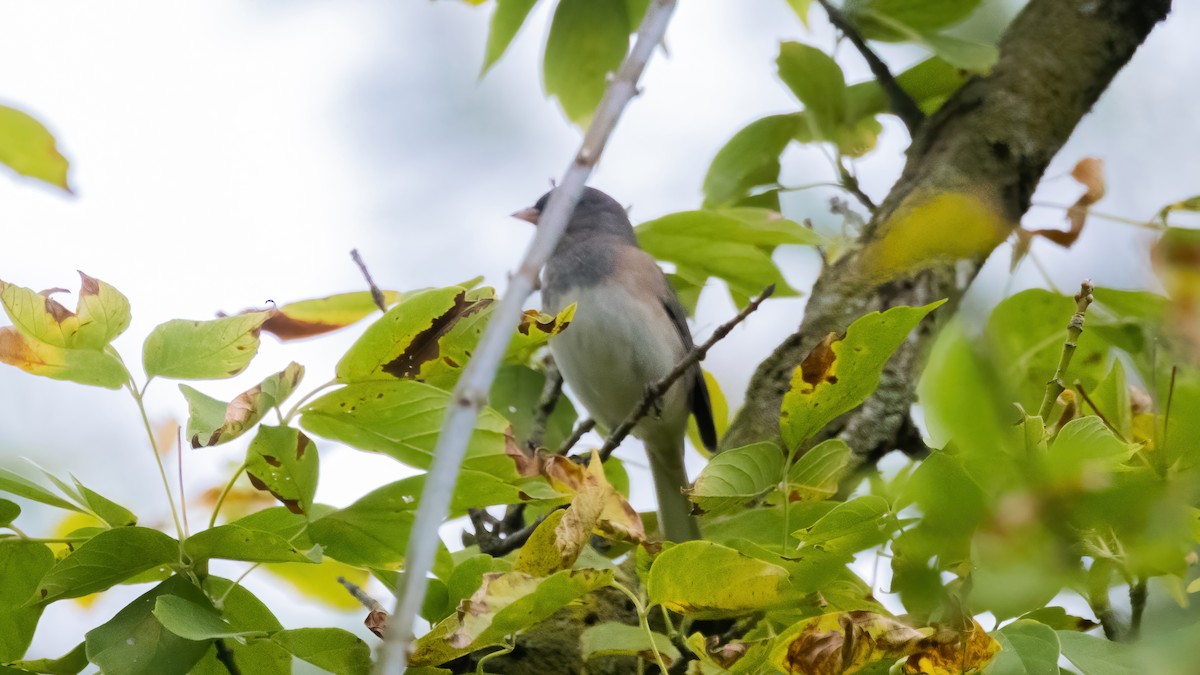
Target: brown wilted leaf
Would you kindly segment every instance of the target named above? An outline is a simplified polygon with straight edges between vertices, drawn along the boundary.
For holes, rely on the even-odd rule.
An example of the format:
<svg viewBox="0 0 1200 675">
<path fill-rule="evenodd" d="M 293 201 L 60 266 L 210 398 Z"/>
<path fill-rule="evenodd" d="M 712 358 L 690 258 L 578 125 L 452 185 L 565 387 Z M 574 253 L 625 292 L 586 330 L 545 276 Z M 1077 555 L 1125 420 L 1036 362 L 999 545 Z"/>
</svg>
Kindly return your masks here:
<svg viewBox="0 0 1200 675">
<path fill-rule="evenodd" d="M 1071 172 L 1071 176 L 1085 187 L 1085 191 L 1072 206 L 1067 209 L 1066 215 L 1070 225 L 1068 230 L 1041 229 L 1030 231 L 1030 235 L 1043 237 L 1065 248 L 1072 246 L 1078 239 L 1085 224 L 1089 208 L 1102 198 L 1107 193 L 1103 175 L 1103 160 L 1090 156 L 1079 161 Z"/>
<path fill-rule="evenodd" d="M 837 356 L 832 348 L 833 344 L 841 339 L 837 334 L 831 332 L 809 352 L 801 364 L 802 379 L 809 387 L 800 393 L 810 393 L 823 381 L 833 384 L 837 383 L 837 377 L 833 372 Z"/>
<path fill-rule="evenodd" d="M 968 672 L 978 672 L 992 660 L 1000 650 L 1000 644 L 986 632 L 976 621 L 972 620 L 972 626 L 965 632 L 946 629 L 939 630 L 928 640 L 922 642 L 923 650 L 909 656 L 903 668 L 904 675 L 957 675 Z"/>
<path fill-rule="evenodd" d="M 603 493 L 603 505 L 596 528 L 603 534 L 639 543 L 646 542 L 646 534 L 640 517 L 624 497 L 611 486 L 603 471 L 603 465 L 595 451 L 587 467 L 582 466 L 565 457 L 555 455 L 539 454 L 540 472 L 551 486 L 561 493 L 574 496 L 588 492 L 588 499 L 593 499 L 596 493 Z"/>
<path fill-rule="evenodd" d="M 382 610 L 374 610 L 369 612 L 364 621 L 364 625 L 374 634 L 379 637 L 383 638 L 388 626 L 389 613 Z"/>
<path fill-rule="evenodd" d="M 475 300 L 467 300 L 465 290 L 455 296 L 453 305 L 448 311 L 433 319 L 430 326 L 413 337 L 406 349 L 396 358 L 382 366 L 383 371 L 399 378 L 414 378 L 418 376 L 424 363 L 438 359 L 440 352 L 439 340 L 449 332 L 459 320 L 481 311 L 493 302 L 493 298 L 482 298 Z"/>
<path fill-rule="evenodd" d="M 965 631 L 941 627 L 913 627 L 895 618 L 870 611 L 852 611 L 826 614 L 799 622 L 779 636 L 770 657 L 773 664 L 787 672 L 808 675 L 847 675 L 881 662 L 889 662 L 908 656 L 903 668 L 904 675 L 960 675 L 965 672 L 977 672 L 989 663 L 1000 650 L 1000 645 L 975 622 Z"/>
</svg>

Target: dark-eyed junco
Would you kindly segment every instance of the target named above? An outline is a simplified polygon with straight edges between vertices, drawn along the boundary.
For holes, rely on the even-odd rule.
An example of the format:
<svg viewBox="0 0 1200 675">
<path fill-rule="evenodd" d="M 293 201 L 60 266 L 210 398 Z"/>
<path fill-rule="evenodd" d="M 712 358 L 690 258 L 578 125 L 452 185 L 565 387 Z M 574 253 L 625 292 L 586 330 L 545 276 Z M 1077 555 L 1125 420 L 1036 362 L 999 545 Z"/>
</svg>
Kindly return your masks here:
<svg viewBox="0 0 1200 675">
<path fill-rule="evenodd" d="M 600 426 L 611 429 L 619 425 L 642 399 L 647 386 L 665 376 L 694 345 L 683 308 L 661 269 L 650 255 L 639 248 L 633 228 L 622 206 L 603 192 L 586 187 L 563 236 L 546 265 L 542 282 L 543 310 L 555 314 L 573 302 L 578 304 L 571 327 L 550 341 L 550 350 L 568 386 Z M 659 407 L 637 424 L 632 433 L 645 442 L 657 494 L 661 530 L 668 540 L 681 541 L 699 538 L 699 531 L 682 490 L 689 484 L 684 463 L 684 440 L 689 412 L 695 415 L 704 446 L 714 450 L 717 441 L 708 391 L 698 364 L 663 395 Z M 549 192 L 532 207 L 512 215 L 536 224 L 548 199 Z"/>
</svg>

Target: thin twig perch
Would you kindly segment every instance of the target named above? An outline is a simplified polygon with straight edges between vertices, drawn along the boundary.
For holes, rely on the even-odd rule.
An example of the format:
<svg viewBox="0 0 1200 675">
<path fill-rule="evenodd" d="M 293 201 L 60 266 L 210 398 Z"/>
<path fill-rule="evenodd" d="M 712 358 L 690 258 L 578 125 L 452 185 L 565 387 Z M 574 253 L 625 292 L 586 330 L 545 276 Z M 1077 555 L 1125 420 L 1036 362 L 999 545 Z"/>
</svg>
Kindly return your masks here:
<svg viewBox="0 0 1200 675">
<path fill-rule="evenodd" d="M 649 413 L 660 396 L 695 364 L 704 359 L 708 351 L 761 305 L 768 298 L 774 293 L 776 287 L 772 284 L 765 289 L 760 296 L 751 302 L 733 318 L 717 328 L 703 344 L 696 346 L 685 355 L 666 376 L 648 387 L 639 403 L 618 427 L 612 430 L 599 451 L 601 461 L 606 460 L 630 432 L 640 419 Z M 559 451 L 562 455 L 569 447 Z"/>
<path fill-rule="evenodd" d="M 1054 404 L 1065 389 L 1064 379 L 1076 349 L 1079 337 L 1082 333 L 1087 309 L 1093 300 L 1093 285 L 1089 279 L 1082 282 L 1080 292 L 1074 296 L 1076 303 L 1076 311 L 1073 315 L 1067 327 L 1067 336 L 1058 367 L 1052 379 L 1047 382 L 1045 394 L 1038 414 L 1045 422 L 1053 409 Z"/>
</svg>

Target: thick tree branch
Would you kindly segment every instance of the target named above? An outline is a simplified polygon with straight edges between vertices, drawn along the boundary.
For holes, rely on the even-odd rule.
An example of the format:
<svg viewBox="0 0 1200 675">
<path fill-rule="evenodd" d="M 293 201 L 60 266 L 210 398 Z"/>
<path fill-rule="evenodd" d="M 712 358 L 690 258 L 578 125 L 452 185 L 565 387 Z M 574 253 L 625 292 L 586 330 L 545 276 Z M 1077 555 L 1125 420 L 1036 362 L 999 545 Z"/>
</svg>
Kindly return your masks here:
<svg viewBox="0 0 1200 675">
<path fill-rule="evenodd" d="M 823 335 L 843 331 L 859 315 L 899 305 L 919 305 L 947 297 L 954 306 L 989 254 L 1019 222 L 1046 167 L 1080 121 L 1153 28 L 1169 12 L 1171 0 L 1032 0 L 1011 24 L 1001 41 L 999 61 L 989 75 L 968 81 L 917 131 L 902 176 L 864 229 L 859 250 L 822 271 L 809 300 L 801 326 L 759 366 L 747 390 L 746 402 L 722 442 L 728 448 L 779 437 L 779 409 L 793 370 Z M 831 424 L 825 435 L 841 437 L 862 456 L 897 446 L 914 398 L 921 351 L 934 334 L 928 321 L 919 327 L 886 367 L 878 390 L 863 406 Z M 952 245 L 908 268 L 880 271 L 879 261 L 920 237 L 954 244 L 963 238 L 961 226 L 990 227 L 984 240 L 956 248 Z M 940 224 L 946 231 L 935 231 L 936 223 L 908 217 L 948 193 L 980 206 L 999 228 L 962 214 L 961 221 Z M 911 239 L 893 244 L 902 233 Z M 898 221 L 908 229 L 898 235 Z"/>
<path fill-rule="evenodd" d="M 447 516 L 458 472 L 479 413 L 485 403 L 495 374 L 522 312 L 523 304 L 536 285 L 539 271 L 555 248 L 582 193 L 586 183 L 626 105 L 636 95 L 638 81 L 655 47 L 661 43 L 675 6 L 674 0 L 653 0 L 639 28 L 635 44 L 608 85 L 580 147 L 558 188 L 554 190 L 543 212 L 536 233 L 517 272 L 512 276 L 508 290 L 497 306 L 476 349 L 458 383 L 441 430 L 407 549 L 405 585 L 397 600 L 374 670 L 377 675 L 393 675 L 405 671 L 415 621 L 422 605 L 439 540 L 438 529 Z"/>
</svg>

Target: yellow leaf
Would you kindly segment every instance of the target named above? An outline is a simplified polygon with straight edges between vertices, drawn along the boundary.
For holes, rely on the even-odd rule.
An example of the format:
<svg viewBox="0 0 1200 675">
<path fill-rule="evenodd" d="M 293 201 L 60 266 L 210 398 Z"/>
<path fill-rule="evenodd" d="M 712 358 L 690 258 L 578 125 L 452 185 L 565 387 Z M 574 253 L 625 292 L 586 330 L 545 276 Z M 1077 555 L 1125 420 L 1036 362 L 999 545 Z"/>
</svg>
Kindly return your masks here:
<svg viewBox="0 0 1200 675">
<path fill-rule="evenodd" d="M 10 107 L 0 106 L 0 164 L 7 165 L 19 174 L 32 177 L 71 193 L 67 175 L 70 163 L 58 150 L 54 137 L 43 125 L 30 115 Z"/>
<path fill-rule="evenodd" d="M 303 596 L 335 609 L 349 611 L 361 608 L 359 601 L 352 597 L 338 581 L 339 576 L 361 587 L 367 584 L 370 575 L 367 571 L 326 557 L 321 563 L 316 565 L 305 563 L 273 563 L 262 566 L 271 574 L 285 581 L 294 588 Z"/>
</svg>

